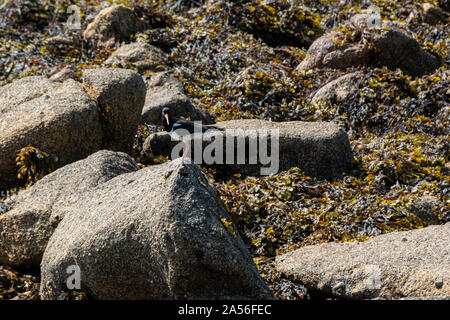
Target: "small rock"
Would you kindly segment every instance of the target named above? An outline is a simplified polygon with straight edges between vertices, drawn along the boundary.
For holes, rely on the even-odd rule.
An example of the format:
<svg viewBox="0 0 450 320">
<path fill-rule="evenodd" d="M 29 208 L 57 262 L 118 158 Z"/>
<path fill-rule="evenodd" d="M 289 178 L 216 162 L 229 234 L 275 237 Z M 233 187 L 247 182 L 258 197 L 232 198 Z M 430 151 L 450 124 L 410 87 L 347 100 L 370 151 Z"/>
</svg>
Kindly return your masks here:
<svg viewBox="0 0 450 320">
<path fill-rule="evenodd" d="M 138 18 L 133 10 L 122 5 L 114 5 L 101 11 L 87 27 L 83 34 L 84 40 L 88 42 L 91 46 L 99 48 L 112 48 L 117 42 L 128 41 L 130 40 L 130 36 L 138 32 L 141 32 L 145 30 L 149 27 L 145 21 Z"/>
<path fill-rule="evenodd" d="M 160 49 L 149 44 L 142 42 L 137 42 L 123 45 L 108 58 L 104 63 L 110 65 L 114 64 L 118 64 L 120 65 L 122 61 L 125 62 L 125 66 L 127 63 L 131 64 L 137 68 L 139 72 L 149 71 L 162 71 L 167 69 L 167 55 Z"/>
<path fill-rule="evenodd" d="M 417 23 L 418 19 L 419 19 L 419 15 L 416 10 L 411 10 L 408 16 L 405 21 L 408 25 Z"/>
<path fill-rule="evenodd" d="M 439 224 L 438 214 L 442 205 L 439 199 L 433 196 L 425 196 L 412 202 L 410 206 L 410 211 L 428 225 Z"/>
<path fill-rule="evenodd" d="M 18 295 L 11 299 L 12 300 L 30 300 L 33 296 L 36 293 L 32 290 L 28 291 L 22 293 L 19 293 Z"/>
<path fill-rule="evenodd" d="M 322 36 L 311 45 L 304 60 L 300 63 L 296 70 L 299 71 L 307 71 L 313 68 L 320 68 L 325 67 L 344 70 L 351 67 L 368 65 L 369 66 L 386 66 L 394 70 L 398 68 L 411 75 L 420 76 L 424 74 L 430 73 L 439 67 L 439 63 L 436 58 L 423 49 L 415 39 L 399 28 L 393 25 L 389 26 L 382 25 L 381 27 L 370 28 L 366 28 L 359 41 L 344 43 L 340 46 L 336 41 L 340 38 L 344 38 L 343 32 L 336 32 Z M 399 60 L 397 57 L 403 57 Z M 372 54 L 376 51 L 376 55 Z"/>
<path fill-rule="evenodd" d="M 76 80 L 77 78 L 77 76 L 72 66 L 67 66 L 50 74 L 49 75 L 49 79 L 56 82 L 63 82 L 69 79 L 73 79 Z"/>
<path fill-rule="evenodd" d="M 18 21 L 21 15 L 21 7 L 24 5 L 23 0 L 18 0 L 20 1 L 15 0 L 17 1 L 6 1 L 2 2 L 2 7 L 0 11 L 0 22 L 1 24 L 5 24 L 7 26 L 11 26 Z"/>
<path fill-rule="evenodd" d="M 141 123 L 161 125 L 161 113 L 163 108 L 168 107 L 171 111 L 172 116 L 177 117 L 182 117 L 203 122 L 203 124 L 210 124 L 211 122 L 210 117 L 203 115 L 202 111 L 198 109 L 194 106 L 189 98 L 185 93 L 182 85 L 179 80 L 172 76 L 167 72 L 161 72 L 153 76 L 148 86 L 145 102 L 142 113 L 141 119 Z"/>
<path fill-rule="evenodd" d="M 444 283 L 443 281 L 439 280 L 435 282 L 435 284 L 436 288 L 441 289 L 443 287 Z"/>
<path fill-rule="evenodd" d="M 53 37 L 47 38 L 43 43 L 49 51 L 51 53 L 54 55 L 64 55 L 68 53 L 72 48 L 73 44 L 73 41 L 65 37 L 59 36 L 55 36 Z"/>
<path fill-rule="evenodd" d="M 423 13 L 423 20 L 427 23 L 433 25 L 438 23 L 444 19 L 444 16 L 441 8 L 435 6 L 429 3 L 423 3 L 422 7 Z"/>
<path fill-rule="evenodd" d="M 450 12 L 450 0 L 438 0 L 439 6 L 441 9 L 447 12 Z"/>
<path fill-rule="evenodd" d="M 320 88 L 314 95 L 310 103 L 317 104 L 339 104 L 343 103 L 357 90 L 358 86 L 358 81 L 362 76 L 360 72 L 357 72 L 345 75 L 334 80 Z"/>
</svg>

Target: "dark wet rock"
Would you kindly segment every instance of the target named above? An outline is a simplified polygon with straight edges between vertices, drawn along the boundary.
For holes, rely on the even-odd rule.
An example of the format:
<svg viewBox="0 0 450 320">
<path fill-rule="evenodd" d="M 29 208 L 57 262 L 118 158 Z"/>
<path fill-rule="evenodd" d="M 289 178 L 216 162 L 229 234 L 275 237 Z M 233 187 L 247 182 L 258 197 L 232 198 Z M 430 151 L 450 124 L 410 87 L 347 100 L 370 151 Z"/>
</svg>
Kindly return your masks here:
<svg viewBox="0 0 450 320">
<path fill-rule="evenodd" d="M 83 34 L 84 40 L 94 47 L 103 48 L 113 48 L 117 42 L 130 41 L 130 36 L 138 32 L 143 31 L 148 28 L 148 24 L 145 21 L 138 18 L 133 10 L 122 5 L 114 5 L 101 11 L 87 27 Z"/>
<path fill-rule="evenodd" d="M 248 1 L 218 1 L 210 2 L 205 11 L 213 13 L 217 10 L 221 10 L 229 13 L 228 24 L 238 28 L 245 32 L 252 34 L 255 38 L 259 38 L 269 45 L 274 47 L 281 46 L 287 46 L 308 47 L 317 36 L 322 34 L 323 30 L 319 22 L 318 17 L 305 6 L 298 2 L 288 1 L 274 1 L 262 3 L 257 0 L 252 0 Z"/>
<path fill-rule="evenodd" d="M 139 170 L 137 164 L 126 154 L 103 150 L 84 159 L 68 165 L 48 175 L 26 190 L 19 192 L 8 205 L 2 205 L 7 209 L 4 213 L 0 212 L 0 264 L 22 268 L 35 268 L 39 266 L 44 250 L 51 235 L 63 217 L 64 212 L 54 212 L 59 208 L 63 208 L 77 203 L 83 194 L 88 194 L 97 186 L 121 174 Z"/>
<path fill-rule="evenodd" d="M 196 165 L 183 163 L 178 160 L 160 165 L 148 167 L 136 172 L 122 175 L 99 186 L 75 205 L 61 210 L 64 214 L 64 218 L 50 240 L 41 263 L 41 298 L 46 299 L 56 299 L 66 288 L 66 270 L 69 265 L 78 265 L 81 272 L 81 288 L 97 299 L 229 299 L 234 298 L 271 299 L 271 293 L 258 273 L 249 253 L 221 202 L 201 171 Z"/>
<path fill-rule="evenodd" d="M 130 64 L 136 68 L 139 72 L 150 71 L 161 71 L 167 69 L 167 55 L 160 49 L 144 42 L 137 42 L 123 45 L 110 56 L 105 62 L 105 64 L 120 64 L 123 62 L 126 64 Z"/>
<path fill-rule="evenodd" d="M 409 297 L 439 296 L 450 296 L 450 271 L 449 267 L 450 251 L 450 223 L 438 226 L 431 226 L 423 229 L 401 232 L 395 232 L 378 236 L 364 242 L 330 243 L 304 247 L 276 258 L 277 269 L 287 276 L 303 283 L 308 289 L 334 295 L 342 298 L 359 299 L 387 298 L 399 295 Z M 435 285 L 435 281 L 443 281 L 443 286 L 439 289 Z M 344 283 L 337 291 L 337 283 Z"/>
<path fill-rule="evenodd" d="M 225 131 L 210 130 L 202 137 L 194 137 L 191 142 L 191 158 L 195 160 L 194 155 L 197 142 L 201 146 L 203 155 L 206 149 L 215 139 L 216 134 L 224 143 L 219 150 L 223 151 L 223 163 L 227 162 L 227 138 L 231 142 L 234 156 L 231 163 L 226 163 L 227 170 L 250 175 L 260 175 L 269 174 L 262 168 L 274 167 L 274 173 L 294 167 L 298 167 L 309 175 L 328 178 L 341 176 L 342 173 L 348 169 L 352 158 L 352 153 L 346 132 L 333 123 L 321 122 L 308 122 L 296 121 L 279 123 L 260 120 L 231 120 L 213 125 Z M 258 137 L 263 137 L 263 129 L 269 134 L 268 144 L 268 156 L 272 156 L 271 151 L 272 138 L 270 130 L 279 129 L 279 163 L 277 167 L 274 162 L 262 164 L 258 159 L 257 164 L 250 164 L 249 153 L 249 145 L 256 145 Z M 144 144 L 144 153 L 150 152 L 154 155 L 171 156 L 172 150 L 180 143 L 174 135 L 174 140 L 168 133 L 157 133 L 150 136 Z M 238 145 L 237 141 L 242 139 L 245 143 L 245 164 L 237 164 Z M 262 130 L 257 137 L 257 130 Z M 261 153 L 257 154 L 261 157 Z"/>
<path fill-rule="evenodd" d="M 435 284 L 436 288 L 441 289 L 443 287 L 444 283 L 442 280 L 439 280 L 435 281 Z"/>
<path fill-rule="evenodd" d="M 429 24 L 434 25 L 444 20 L 444 15 L 441 8 L 435 6 L 429 3 L 423 3 L 422 7 L 423 13 L 423 21 Z"/>
<path fill-rule="evenodd" d="M 150 159 L 156 156 L 161 156 L 169 157 L 172 149 L 180 142 L 176 141 L 173 141 L 170 135 L 166 132 L 155 132 L 157 133 L 150 134 L 148 138 L 144 142 L 142 149 L 142 154 L 141 156 L 145 159 Z"/>
<path fill-rule="evenodd" d="M 45 39 L 44 44 L 47 49 L 51 54 L 56 55 L 64 55 L 68 53 L 73 47 L 74 44 L 73 41 L 65 37 L 61 36 L 54 36 L 49 38 Z"/>
<path fill-rule="evenodd" d="M 168 107 L 171 111 L 172 116 L 186 118 L 192 120 L 201 121 L 205 124 L 210 124 L 212 119 L 194 106 L 189 97 L 185 93 L 182 85 L 179 80 L 172 76 L 167 72 L 162 72 L 155 75 L 151 80 L 148 86 L 145 103 L 142 113 L 141 122 L 142 123 L 161 125 L 161 113 L 163 108 Z"/>
<path fill-rule="evenodd" d="M 2 266 L 0 264 L 0 287 L 1 299 L 9 300 L 37 300 L 39 296 L 39 278 L 37 275 L 25 274 L 15 271 L 8 267 Z"/>
<path fill-rule="evenodd" d="M 443 11 L 440 7 L 437 7 L 430 3 L 424 3 L 418 7 L 414 7 L 410 9 L 410 13 L 406 21 L 409 24 L 418 24 L 425 23 L 433 26 L 442 22 L 445 22 L 446 17 Z"/>
<path fill-rule="evenodd" d="M 439 67 L 439 63 L 435 57 L 423 49 L 416 40 L 397 27 L 393 26 L 381 26 L 381 27 L 366 29 L 366 32 L 361 34 L 361 39 L 357 41 L 345 43 L 340 43 L 341 39 L 345 38 L 344 33 L 340 32 L 331 33 L 321 37 L 314 42 L 309 49 L 305 58 L 296 69 L 299 71 L 306 71 L 313 68 L 319 68 L 326 67 L 336 69 L 346 69 L 352 67 L 367 65 L 372 66 L 386 66 L 394 70 L 398 68 L 411 75 L 418 76 L 432 72 Z"/>
<path fill-rule="evenodd" d="M 433 196 L 424 196 L 412 202 L 410 206 L 410 211 L 428 225 L 439 224 L 438 215 L 442 206 L 441 201 L 437 198 Z"/>
<path fill-rule="evenodd" d="M 450 12 L 450 0 L 438 0 L 439 6 L 441 9 L 447 12 Z"/>
</svg>

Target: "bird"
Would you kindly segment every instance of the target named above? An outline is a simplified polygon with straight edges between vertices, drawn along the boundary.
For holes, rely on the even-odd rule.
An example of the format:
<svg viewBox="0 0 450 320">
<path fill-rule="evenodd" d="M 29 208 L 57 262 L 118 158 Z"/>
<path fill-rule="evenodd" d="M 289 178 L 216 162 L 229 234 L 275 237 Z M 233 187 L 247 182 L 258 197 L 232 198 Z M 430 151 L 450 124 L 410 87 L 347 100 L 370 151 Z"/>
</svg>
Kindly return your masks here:
<svg viewBox="0 0 450 320">
<path fill-rule="evenodd" d="M 191 121 L 172 117 L 171 115 L 170 108 L 164 107 L 162 110 L 162 122 L 164 130 L 172 134 L 173 133 L 184 138 L 187 136 L 187 132 L 191 136 L 195 133 L 204 133 L 209 130 L 213 130 L 224 131 L 224 129 L 217 127 L 213 125 L 205 125 L 198 122 Z M 186 142 L 186 146 L 182 159 L 183 161 L 189 150 L 189 139 L 182 139 Z"/>
<path fill-rule="evenodd" d="M 212 125 L 205 125 L 198 122 L 175 118 L 171 116 L 170 110 L 167 106 L 162 109 L 162 122 L 164 129 L 168 132 L 174 132 L 175 130 L 182 129 L 187 130 L 191 134 L 199 132 L 205 133 L 208 130 L 216 130 L 223 131 L 223 129 Z"/>
</svg>

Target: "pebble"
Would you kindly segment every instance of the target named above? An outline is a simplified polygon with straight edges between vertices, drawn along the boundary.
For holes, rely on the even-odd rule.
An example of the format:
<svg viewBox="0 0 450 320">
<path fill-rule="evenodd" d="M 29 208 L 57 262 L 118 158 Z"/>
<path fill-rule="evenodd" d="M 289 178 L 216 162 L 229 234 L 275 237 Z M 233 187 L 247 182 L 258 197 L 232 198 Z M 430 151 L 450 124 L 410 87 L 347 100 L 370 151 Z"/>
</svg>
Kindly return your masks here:
<svg viewBox="0 0 450 320">
<path fill-rule="evenodd" d="M 436 288 L 440 289 L 442 288 L 444 283 L 443 282 L 442 280 L 439 280 L 435 282 L 435 284 Z"/>
</svg>

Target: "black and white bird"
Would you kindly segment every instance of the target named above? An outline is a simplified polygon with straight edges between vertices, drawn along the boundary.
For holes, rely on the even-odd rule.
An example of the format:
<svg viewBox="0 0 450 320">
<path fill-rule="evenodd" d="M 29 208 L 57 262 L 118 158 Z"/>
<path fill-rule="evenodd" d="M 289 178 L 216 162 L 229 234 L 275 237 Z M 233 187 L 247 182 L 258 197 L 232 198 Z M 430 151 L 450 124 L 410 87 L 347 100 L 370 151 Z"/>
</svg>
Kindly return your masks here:
<svg viewBox="0 0 450 320">
<path fill-rule="evenodd" d="M 164 128 L 167 132 L 173 132 L 179 129 L 183 129 L 187 131 L 191 134 L 199 132 L 203 133 L 209 130 L 218 130 L 223 131 L 223 129 L 212 125 L 204 125 L 198 122 L 175 118 L 171 116 L 169 107 L 162 108 L 162 120 Z"/>
<path fill-rule="evenodd" d="M 223 131 L 223 129 L 212 125 L 205 125 L 198 122 L 175 118 L 171 116 L 169 107 L 162 108 L 162 123 L 165 130 L 170 133 L 174 133 L 178 136 L 185 138 L 187 134 L 191 136 L 197 132 L 202 134 L 209 130 L 216 130 Z M 182 139 L 187 142 L 187 144 L 182 158 L 185 158 L 189 150 L 189 139 Z"/>
</svg>

